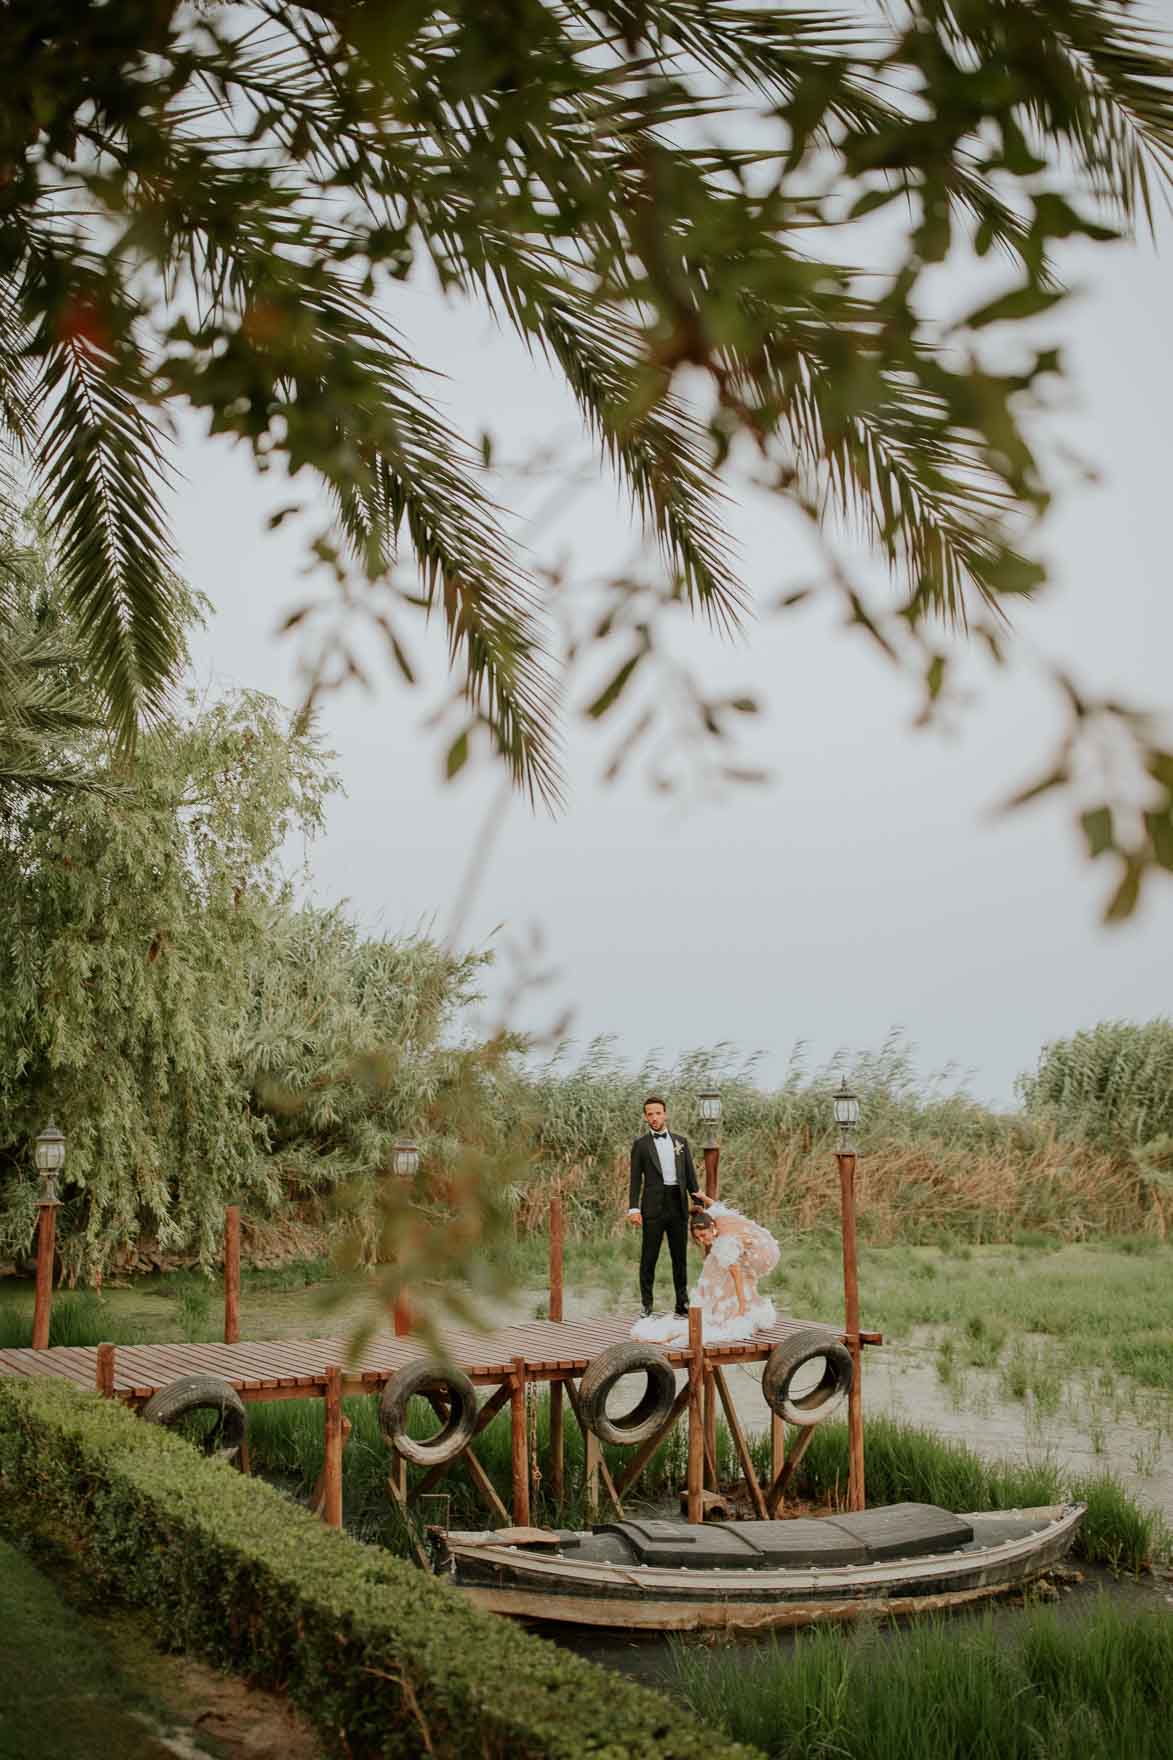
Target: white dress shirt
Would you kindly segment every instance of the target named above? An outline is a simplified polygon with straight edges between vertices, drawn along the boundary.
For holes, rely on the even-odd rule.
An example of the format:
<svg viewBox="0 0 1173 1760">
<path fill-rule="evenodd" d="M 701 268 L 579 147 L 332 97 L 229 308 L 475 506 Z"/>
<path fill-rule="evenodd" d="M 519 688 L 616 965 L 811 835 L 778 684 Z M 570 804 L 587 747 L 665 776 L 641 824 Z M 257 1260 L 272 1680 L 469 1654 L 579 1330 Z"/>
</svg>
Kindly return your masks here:
<svg viewBox="0 0 1173 1760">
<path fill-rule="evenodd" d="M 671 1133 L 667 1131 L 662 1137 L 653 1136 L 654 1147 L 658 1157 L 664 1186 L 677 1186 L 677 1181 L 675 1148 Z"/>
</svg>

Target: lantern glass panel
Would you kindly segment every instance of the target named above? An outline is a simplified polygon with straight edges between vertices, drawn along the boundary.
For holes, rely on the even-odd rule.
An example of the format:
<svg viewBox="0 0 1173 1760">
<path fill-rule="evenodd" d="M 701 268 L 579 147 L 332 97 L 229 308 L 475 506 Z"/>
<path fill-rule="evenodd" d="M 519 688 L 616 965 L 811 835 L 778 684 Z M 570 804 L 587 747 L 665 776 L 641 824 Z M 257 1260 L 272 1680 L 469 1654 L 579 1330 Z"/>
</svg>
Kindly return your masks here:
<svg viewBox="0 0 1173 1760">
<path fill-rule="evenodd" d="M 41 1174 L 58 1172 L 63 1166 L 65 1158 L 65 1140 L 63 1135 L 51 1121 L 46 1129 L 35 1138 L 34 1161 L 37 1169 Z"/>
<path fill-rule="evenodd" d="M 844 1081 L 834 1095 L 833 1106 L 835 1120 L 840 1126 L 848 1127 L 857 1124 L 860 1116 L 860 1107 L 858 1099 L 850 1090 Z"/>
<path fill-rule="evenodd" d="M 392 1165 L 395 1175 L 404 1178 L 412 1178 L 417 1173 L 419 1162 L 419 1153 L 417 1145 L 411 1141 L 399 1141 L 394 1145 L 392 1153 Z"/>
<path fill-rule="evenodd" d="M 722 1106 L 720 1092 L 716 1090 L 703 1091 L 699 1096 L 700 1116 L 706 1122 L 716 1123 L 721 1120 Z"/>
</svg>

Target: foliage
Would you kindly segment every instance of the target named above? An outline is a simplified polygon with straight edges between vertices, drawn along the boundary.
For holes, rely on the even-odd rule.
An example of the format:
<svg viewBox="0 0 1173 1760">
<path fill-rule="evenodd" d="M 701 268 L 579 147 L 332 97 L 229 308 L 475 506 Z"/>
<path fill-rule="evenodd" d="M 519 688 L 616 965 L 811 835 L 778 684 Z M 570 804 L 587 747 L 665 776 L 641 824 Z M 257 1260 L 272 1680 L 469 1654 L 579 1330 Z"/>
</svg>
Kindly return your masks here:
<svg viewBox="0 0 1173 1760">
<path fill-rule="evenodd" d="M 1093 1028 L 1043 1046 L 1037 1069 L 1019 1079 L 1019 1092 L 1028 1116 L 1047 1121 L 1063 1138 L 1089 1143 L 1118 1157 L 1131 1169 L 1141 1202 L 1164 1234 L 1173 1211 L 1173 1022 L 1161 1017 L 1144 1024 L 1121 1021 L 1103 1022 Z"/>
<path fill-rule="evenodd" d="M 1043 1047 L 1036 1070 L 1019 1079 L 1018 1090 L 1027 1114 L 1049 1120 L 1065 1137 L 1088 1140 L 1106 1149 L 1131 1150 L 1151 1145 L 1173 1135 L 1173 1021 L 1160 1017 L 1149 1022 L 1107 1021 L 1065 1039 L 1054 1040 Z"/>
<path fill-rule="evenodd" d="M 159 1640 L 283 1689 L 313 1720 L 330 1752 L 359 1756 L 476 1752 L 487 1760 L 622 1760 L 749 1760 L 748 1751 L 725 1742 L 662 1699 L 471 1608 L 439 1581 L 325 1526 L 262 1482 L 200 1457 L 179 1439 L 142 1423 L 118 1405 L 48 1382 L 0 1383 L 0 1483 L 15 1507 L 66 1532 L 81 1547 L 96 1586 L 112 1589 L 148 1613 Z"/>
<path fill-rule="evenodd" d="M 918 1627 L 895 1635 L 863 1630 L 848 1636 L 823 1630 L 799 1636 L 792 1648 L 775 1641 L 748 1656 L 679 1645 L 675 1650 L 676 1684 L 687 1703 L 735 1738 L 757 1743 L 774 1760 L 833 1754 L 840 1760 L 919 1760 L 928 1753 L 942 1760 L 1064 1760 L 1161 1760 L 1168 1751 L 1167 1703 L 1173 1687 L 1173 1623 L 1160 1612 L 1127 1616 L 1106 1602 L 1076 1625 L 1059 1623 L 1052 1612 L 1033 1612 L 1008 1635 L 988 1620 L 979 1625 Z"/>
<path fill-rule="evenodd" d="M 0 523 L 0 815 L 16 812 L 29 795 L 111 787 L 92 767 L 79 762 L 75 748 L 102 726 L 99 713 L 78 680 L 83 650 L 56 627 L 49 587 L 53 564 L 40 529 Z"/>
<path fill-rule="evenodd" d="M 413 677 L 403 624 L 413 607 L 441 613 L 459 671 L 450 775 L 483 731 L 530 794 L 556 800 L 560 782 L 538 581 L 526 574 L 483 478 L 493 439 L 477 454 L 438 416 L 419 355 L 384 315 L 401 280 L 427 270 L 446 297 L 479 301 L 557 368 L 664 559 L 663 572 L 625 574 L 571 644 L 611 670 L 585 711 L 596 718 L 629 701 L 655 653 L 658 612 L 683 601 L 723 627 L 744 607 L 725 532 L 721 477 L 750 457 L 755 481 L 816 529 L 834 513 L 853 521 L 900 586 L 878 600 L 829 557 L 823 583 L 884 653 L 921 670 L 929 709 L 947 693 L 951 659 L 931 621 L 968 625 L 1001 657 L 1001 615 L 1043 578 L 1025 534 L 1052 488 L 1027 436 L 1063 361 L 1032 326 L 1062 304 L 1061 256 L 1070 239 L 1101 244 L 1149 213 L 1173 161 L 1173 108 L 1165 37 L 1130 0 L 976 0 L 825 12 L 678 0 L 587 6 L 568 0 L 396 9 L 133 0 L 112 13 L 96 0 L 13 0 L 1 103 L 0 287 L 8 346 L 0 362 L 0 410 L 12 443 L 34 455 L 60 540 L 68 595 L 124 740 L 159 705 L 176 660 L 176 618 L 163 497 L 167 411 L 185 405 L 268 467 L 310 471 L 330 491 L 337 519 L 312 539 L 313 556 L 347 586 L 357 577 L 383 590 L 346 594 L 345 606 L 380 629 L 402 677 Z M 1173 759 L 1143 716 L 1064 684 L 1071 735 L 1031 793 L 1070 784 L 1087 746 L 1122 730 L 1142 770 L 1139 818 L 1113 815 L 1114 798 L 1082 814 L 1091 854 L 1113 853 L 1121 873 L 1109 913 L 1128 915 L 1149 866 L 1173 866 Z M 933 279 L 974 252 L 998 264 L 976 306 L 940 318 Z M 722 737 L 753 704 L 692 691 L 697 730 Z M 334 622 L 319 641 L 319 687 L 359 669 Z M 624 731 L 623 750 L 646 736 L 655 709 Z"/>
<path fill-rule="evenodd" d="M 396 1135 L 426 1120 L 428 1105 L 460 1079 L 467 1058 L 438 1046 L 452 1014 L 468 995 L 478 961 L 456 959 L 424 940 L 365 941 L 340 913 L 297 907 L 278 858 L 290 832 L 313 833 L 334 780 L 312 731 L 294 729 L 272 700 L 248 692 L 159 725 L 142 740 L 133 783 L 113 797 L 32 797 L 6 821 L 0 847 L 0 878 L 8 905 L 0 935 L 1 1240 L 23 1252 L 33 1221 L 28 1141 L 54 1112 L 68 1129 L 67 1194 L 58 1236 L 69 1273 L 99 1270 L 147 1234 L 166 1252 L 184 1252 L 206 1263 L 218 1257 L 224 1204 L 237 1200 L 258 1217 L 307 1195 L 323 1198 L 343 1183 L 369 1237 L 369 1213 Z"/>
</svg>

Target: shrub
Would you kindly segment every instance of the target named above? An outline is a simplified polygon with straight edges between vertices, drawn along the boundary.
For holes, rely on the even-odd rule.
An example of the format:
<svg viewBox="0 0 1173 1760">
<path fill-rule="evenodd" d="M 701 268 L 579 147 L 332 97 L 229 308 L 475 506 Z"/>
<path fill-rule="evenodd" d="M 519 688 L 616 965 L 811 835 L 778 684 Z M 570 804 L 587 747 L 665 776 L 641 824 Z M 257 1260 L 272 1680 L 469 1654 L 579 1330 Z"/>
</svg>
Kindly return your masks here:
<svg viewBox="0 0 1173 1760">
<path fill-rule="evenodd" d="M 161 1641 L 283 1689 L 312 1718 L 331 1751 L 349 1756 L 475 1755 L 488 1760 L 748 1760 L 751 1750 L 735 1748 L 661 1698 L 472 1609 L 442 1582 L 321 1524 L 269 1486 L 198 1456 L 177 1437 L 140 1422 L 122 1407 L 59 1383 L 0 1381 L 0 1486 L 32 1515 L 50 1519 L 80 1546 L 95 1581 L 145 1609 Z"/>
</svg>

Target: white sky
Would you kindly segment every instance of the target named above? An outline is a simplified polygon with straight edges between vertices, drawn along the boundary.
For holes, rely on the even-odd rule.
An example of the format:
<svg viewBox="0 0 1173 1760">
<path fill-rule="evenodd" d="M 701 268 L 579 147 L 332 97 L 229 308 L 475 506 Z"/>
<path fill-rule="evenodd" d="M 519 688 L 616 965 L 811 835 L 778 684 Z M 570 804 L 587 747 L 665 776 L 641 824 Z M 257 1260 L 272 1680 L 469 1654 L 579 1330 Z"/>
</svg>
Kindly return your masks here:
<svg viewBox="0 0 1173 1760">
<path fill-rule="evenodd" d="M 952 735 L 913 731 L 914 695 L 819 607 L 751 625 L 735 647 L 682 627 L 676 646 L 712 679 L 755 691 L 769 706 L 743 751 L 778 772 L 769 788 L 739 788 L 718 803 L 653 796 L 637 777 L 610 789 L 598 785 L 606 748 L 581 722 L 568 722 L 569 808 L 558 820 L 513 802 L 477 891 L 464 939 L 479 944 L 502 922 L 518 937 L 538 927 L 558 979 L 526 1016 L 536 1024 L 569 1006 L 576 1040 L 612 1032 L 632 1059 L 726 1041 L 765 1053 L 762 1077 L 775 1078 L 799 1038 L 817 1064 L 843 1047 L 876 1047 L 893 1024 L 906 1028 L 925 1070 L 960 1064 L 977 1095 L 1002 1104 L 1045 1040 L 1110 1017 L 1147 1018 L 1170 1010 L 1173 881 L 1158 879 L 1134 923 L 1107 931 L 1097 921 L 1110 876 L 1085 862 L 1067 818 L 1045 807 L 998 819 L 988 809 L 1040 769 L 1059 725 L 1051 695 L 1024 668 L 1008 679 L 980 674 L 980 696 Z M 1054 584 L 1019 626 L 1035 647 L 1067 661 L 1082 684 L 1159 706 L 1173 701 L 1173 609 L 1168 574 L 1173 354 L 1166 339 L 1173 289 L 1168 259 L 1145 242 L 1095 253 L 1094 284 L 1053 326 L 1073 366 L 1080 401 L 1060 430 L 1103 467 L 1103 485 L 1067 495 L 1046 526 Z M 373 694 L 353 688 L 326 699 L 322 723 L 346 789 L 308 858 L 314 894 L 325 903 L 345 898 L 363 923 L 392 932 L 448 923 L 473 839 L 500 782 L 485 766 L 444 787 L 441 742 L 420 725 L 435 695 L 405 691 L 372 646 Z M 195 648 L 199 677 L 297 699 L 296 647 L 274 633 L 282 615 L 307 595 L 295 531 L 265 532 L 266 513 L 289 498 L 285 486 L 256 476 L 246 456 L 186 431 L 175 519 L 184 569 L 218 609 Z M 489 426 L 518 448 L 574 430 L 566 396 L 478 311 L 448 312 L 434 292 L 408 289 L 391 313 L 423 359 L 449 376 L 438 388 L 448 414 L 472 436 Z M 541 540 L 542 555 L 565 554 L 583 577 L 633 553 L 636 538 L 620 500 L 608 487 L 584 494 Z M 801 535 L 782 508 L 754 504 L 732 513 L 746 584 L 760 602 L 809 576 Z"/>
</svg>

